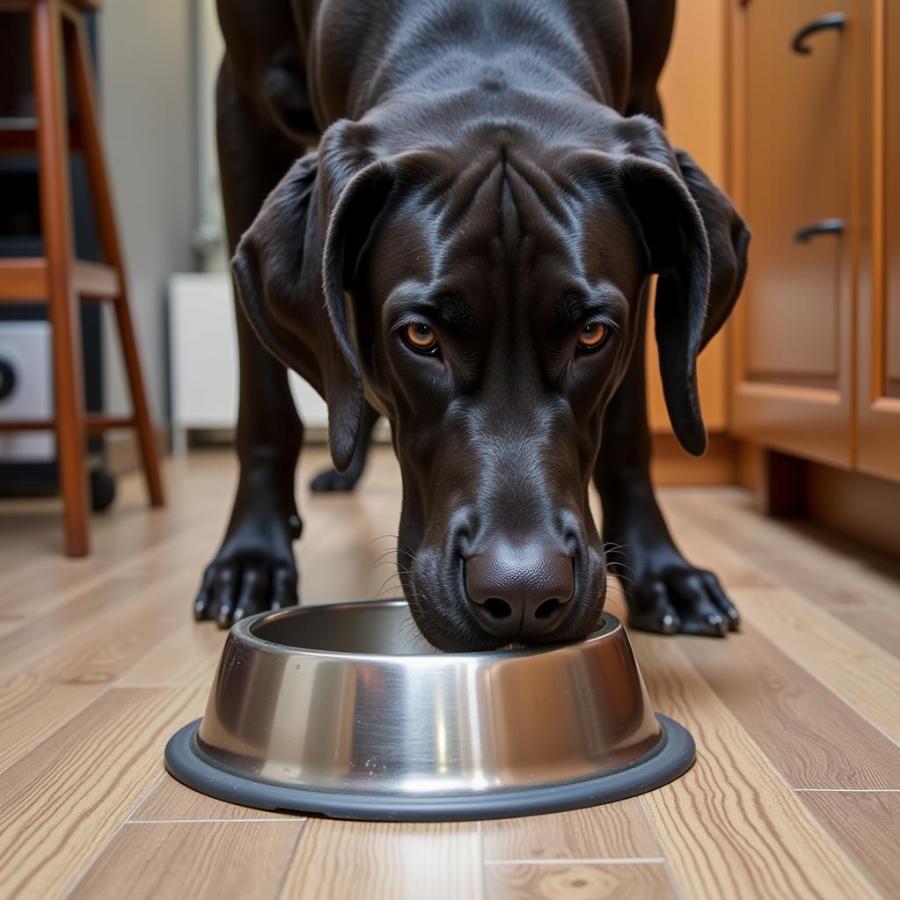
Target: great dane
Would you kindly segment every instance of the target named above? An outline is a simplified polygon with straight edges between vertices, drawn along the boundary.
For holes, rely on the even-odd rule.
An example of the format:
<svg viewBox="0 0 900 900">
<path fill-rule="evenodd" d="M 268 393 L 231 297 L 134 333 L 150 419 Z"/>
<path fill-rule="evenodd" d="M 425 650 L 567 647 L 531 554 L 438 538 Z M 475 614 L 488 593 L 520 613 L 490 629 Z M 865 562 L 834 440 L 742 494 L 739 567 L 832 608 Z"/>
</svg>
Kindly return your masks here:
<svg viewBox="0 0 900 900">
<path fill-rule="evenodd" d="M 670 43 L 675 0 L 218 0 L 226 49 L 218 83 L 218 142 L 227 227 L 236 285 L 240 360 L 239 485 L 224 541 L 207 569 L 195 604 L 196 617 L 227 625 L 247 614 L 297 603 L 298 576 L 291 544 L 301 533 L 293 479 L 304 432 L 288 388 L 287 368 L 300 372 L 327 400 L 333 471 L 320 476 L 318 487 L 349 488 L 362 471 L 372 424 L 386 417 L 403 480 L 397 569 L 420 631 L 438 648 L 459 651 L 580 639 L 594 627 L 605 600 L 607 570 L 622 575 L 632 627 L 669 634 L 724 635 L 740 618 L 714 575 L 685 560 L 667 529 L 652 489 L 644 375 L 644 339 L 651 276 L 656 275 L 655 329 L 665 398 L 674 433 L 689 453 L 703 454 L 707 441 L 697 393 L 696 356 L 726 320 L 743 283 L 749 232 L 730 202 L 686 153 L 669 145 L 656 86 Z M 602 539 L 588 505 L 592 479 L 602 499 Z"/>
</svg>

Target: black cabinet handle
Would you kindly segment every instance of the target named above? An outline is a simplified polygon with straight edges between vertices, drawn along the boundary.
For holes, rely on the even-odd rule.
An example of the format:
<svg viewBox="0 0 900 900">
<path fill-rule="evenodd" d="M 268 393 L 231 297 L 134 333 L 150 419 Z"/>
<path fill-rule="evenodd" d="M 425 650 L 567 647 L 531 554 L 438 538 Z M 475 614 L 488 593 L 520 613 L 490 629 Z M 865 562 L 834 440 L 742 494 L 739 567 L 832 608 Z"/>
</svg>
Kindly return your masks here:
<svg viewBox="0 0 900 900">
<path fill-rule="evenodd" d="M 838 12 L 824 15 L 802 26 L 795 34 L 791 42 L 791 50 L 800 55 L 808 55 L 812 53 L 812 48 L 805 42 L 807 37 L 824 30 L 833 30 L 842 31 L 846 22 L 846 14 Z"/>
<path fill-rule="evenodd" d="M 822 235 L 839 235 L 843 234 L 845 225 L 844 220 L 839 218 L 831 218 L 821 220 L 799 229 L 794 232 L 793 238 L 796 243 L 804 244 L 808 242 L 813 238 Z"/>
</svg>

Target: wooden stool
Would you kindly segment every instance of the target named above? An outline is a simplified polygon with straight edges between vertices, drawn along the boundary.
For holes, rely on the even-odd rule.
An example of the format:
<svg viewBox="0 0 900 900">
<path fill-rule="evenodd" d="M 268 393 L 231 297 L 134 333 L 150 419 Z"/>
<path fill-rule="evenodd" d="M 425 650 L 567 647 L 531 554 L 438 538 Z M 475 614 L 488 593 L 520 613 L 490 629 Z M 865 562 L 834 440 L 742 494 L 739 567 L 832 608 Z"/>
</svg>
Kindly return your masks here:
<svg viewBox="0 0 900 900">
<path fill-rule="evenodd" d="M 55 429 L 63 507 L 66 553 L 73 557 L 89 553 L 89 506 L 86 461 L 86 436 L 115 428 L 137 429 L 150 503 L 161 507 L 164 499 L 153 426 L 151 422 L 129 306 L 126 277 L 98 125 L 84 15 L 99 8 L 99 0 L 0 0 L 0 14 L 27 11 L 31 20 L 34 89 L 38 116 L 32 127 L 0 130 L 0 152 L 21 153 L 36 149 L 39 169 L 40 203 L 44 257 L 0 260 L 0 303 L 47 303 L 51 325 L 54 372 L 55 419 L 48 421 L 9 421 L 0 423 L 1 431 Z M 131 417 L 86 416 L 84 397 L 79 302 L 110 301 L 113 305 L 131 396 Z M 83 150 L 104 264 L 83 262 L 74 258 L 69 175 L 69 147 Z M 76 122 L 70 133 L 63 80 L 66 69 Z"/>
</svg>

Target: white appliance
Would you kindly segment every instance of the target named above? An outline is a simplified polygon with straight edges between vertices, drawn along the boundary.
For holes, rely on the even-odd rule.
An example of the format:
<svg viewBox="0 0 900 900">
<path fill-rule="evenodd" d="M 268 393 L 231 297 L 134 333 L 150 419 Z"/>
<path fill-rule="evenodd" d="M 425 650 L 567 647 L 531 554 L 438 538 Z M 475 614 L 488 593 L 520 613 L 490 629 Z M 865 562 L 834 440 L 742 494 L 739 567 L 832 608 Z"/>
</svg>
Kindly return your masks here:
<svg viewBox="0 0 900 900">
<path fill-rule="evenodd" d="M 237 346 L 231 276 L 226 273 L 190 273 L 173 275 L 169 283 L 169 333 L 173 450 L 177 453 L 187 450 L 187 430 L 200 429 L 216 430 L 233 428 L 236 424 L 238 395 Z M 290 372 L 291 389 L 306 430 L 327 430 L 327 407 L 315 390 L 295 373 Z"/>
<path fill-rule="evenodd" d="M 50 327 L 47 321 L 1 321 L 0 326 L 0 420 L 44 421 L 53 418 L 52 360 Z M 52 432 L 37 432 L 0 433 L 0 462 L 49 462 L 55 460 L 55 437 Z"/>
</svg>

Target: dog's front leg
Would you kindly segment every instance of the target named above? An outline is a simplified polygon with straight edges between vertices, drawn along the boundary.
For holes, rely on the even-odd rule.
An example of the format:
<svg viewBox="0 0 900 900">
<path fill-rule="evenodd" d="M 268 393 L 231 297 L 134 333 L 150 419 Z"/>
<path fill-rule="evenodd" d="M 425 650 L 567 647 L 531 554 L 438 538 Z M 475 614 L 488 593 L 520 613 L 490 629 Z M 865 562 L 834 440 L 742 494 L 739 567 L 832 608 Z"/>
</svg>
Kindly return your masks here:
<svg viewBox="0 0 900 900">
<path fill-rule="evenodd" d="M 243 616 L 296 603 L 298 575 L 291 542 L 300 535 L 301 524 L 295 503 L 294 474 L 303 432 L 289 388 L 287 370 L 258 341 L 238 303 L 236 313 L 239 350 L 240 384 L 237 448 L 241 472 L 230 520 L 221 546 L 206 569 L 193 607 L 197 619 L 214 619 L 224 628 Z M 241 234 L 251 224 L 265 197 L 300 152 L 263 133 L 229 80 L 226 67 L 220 76 L 217 95 L 219 153 L 223 197 L 230 250 L 234 251 Z"/>
<path fill-rule="evenodd" d="M 739 615 L 713 573 L 696 567 L 686 560 L 674 542 L 655 497 L 650 474 L 651 440 L 648 426 L 645 375 L 646 302 L 643 301 L 636 345 L 627 373 L 606 411 L 600 451 L 594 477 L 602 501 L 604 541 L 609 542 L 608 555 L 610 571 L 619 576 L 628 602 L 630 626 L 651 632 L 721 635 L 738 628 Z"/>
</svg>

